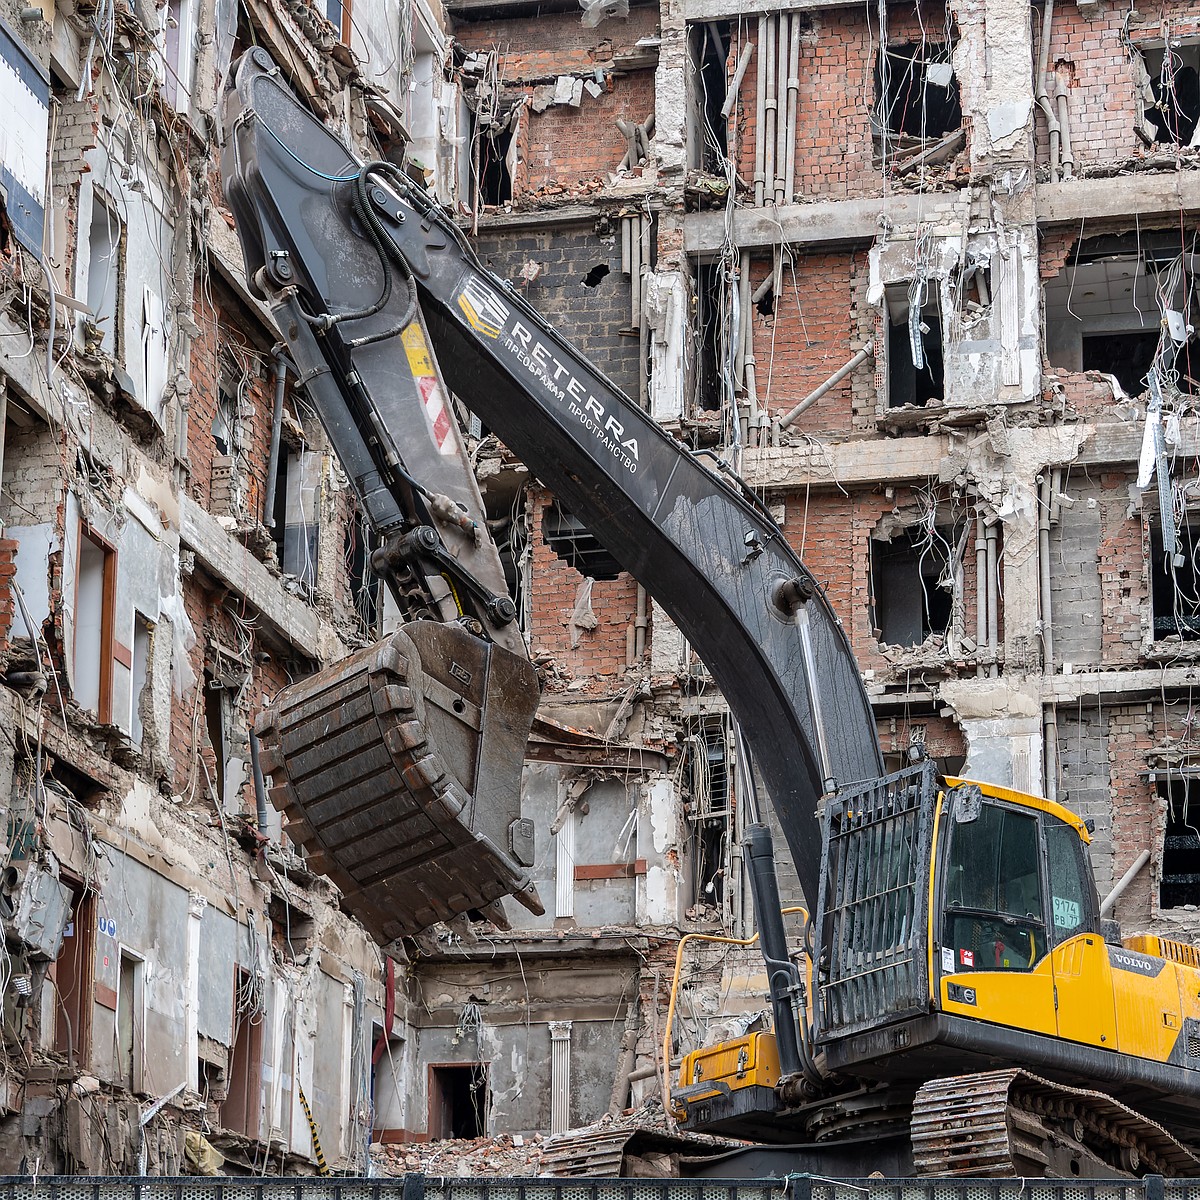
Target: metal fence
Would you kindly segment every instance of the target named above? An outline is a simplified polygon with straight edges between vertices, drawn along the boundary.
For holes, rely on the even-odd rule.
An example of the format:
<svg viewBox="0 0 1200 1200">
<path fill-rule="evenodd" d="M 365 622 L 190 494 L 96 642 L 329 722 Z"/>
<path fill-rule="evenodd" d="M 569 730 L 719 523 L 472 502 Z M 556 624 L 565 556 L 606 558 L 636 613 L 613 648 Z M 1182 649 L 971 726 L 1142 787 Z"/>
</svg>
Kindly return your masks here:
<svg viewBox="0 0 1200 1200">
<path fill-rule="evenodd" d="M 959 1179 L 955 1178 L 834 1180 L 805 1175 L 753 1180 L 578 1178 L 469 1178 L 411 1175 L 399 1178 L 377 1179 L 300 1177 L 284 1178 L 236 1177 L 129 1177 L 105 1178 L 70 1176 L 0 1177 L 0 1200 L 1200 1200 L 1200 1180 L 1167 1180 L 1153 1175 L 1140 1180 Z"/>
</svg>

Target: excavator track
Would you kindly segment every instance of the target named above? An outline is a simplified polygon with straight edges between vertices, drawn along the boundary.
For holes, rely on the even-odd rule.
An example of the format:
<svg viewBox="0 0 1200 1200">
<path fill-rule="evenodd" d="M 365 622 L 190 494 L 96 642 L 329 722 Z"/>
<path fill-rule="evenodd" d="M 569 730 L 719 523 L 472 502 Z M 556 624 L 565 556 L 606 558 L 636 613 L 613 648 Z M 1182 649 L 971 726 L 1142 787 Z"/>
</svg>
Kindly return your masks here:
<svg viewBox="0 0 1200 1200">
<path fill-rule="evenodd" d="M 271 800 L 286 815 L 288 835 L 305 850 L 309 866 L 329 876 L 343 893 L 343 904 L 384 944 L 472 910 L 505 924 L 499 900 L 510 893 L 533 912 L 544 911 L 528 873 L 533 851 L 532 824 L 520 819 L 520 778 L 524 746 L 537 702 L 536 679 L 527 661 L 471 635 L 461 626 L 417 621 L 389 638 L 285 689 L 257 721 L 262 771 L 272 779 Z"/>
<path fill-rule="evenodd" d="M 911 1137 L 916 1175 L 962 1176 L 1132 1177 L 1148 1173 L 1192 1177 L 1200 1175 L 1200 1160 L 1161 1127 L 1101 1092 L 1056 1084 L 1017 1068 L 934 1080 L 919 1088 L 913 1106 Z"/>
</svg>

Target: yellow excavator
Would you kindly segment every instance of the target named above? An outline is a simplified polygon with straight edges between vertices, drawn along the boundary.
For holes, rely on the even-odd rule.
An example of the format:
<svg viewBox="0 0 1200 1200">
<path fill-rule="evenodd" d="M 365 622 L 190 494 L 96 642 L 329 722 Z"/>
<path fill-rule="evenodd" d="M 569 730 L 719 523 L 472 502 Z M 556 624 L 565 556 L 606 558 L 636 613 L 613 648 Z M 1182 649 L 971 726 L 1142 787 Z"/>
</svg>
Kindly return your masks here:
<svg viewBox="0 0 1200 1200">
<path fill-rule="evenodd" d="M 851 1173 L 1200 1174 L 1200 961 L 1196 947 L 1149 937 L 1124 941 L 1100 913 L 1082 821 L 1058 804 L 984 784 L 940 777 L 928 760 L 887 776 L 871 708 L 845 633 L 821 590 L 757 498 L 720 459 L 690 452 L 604 377 L 515 291 L 481 266 L 453 220 L 392 162 L 363 162 L 292 95 L 265 50 L 253 49 L 237 63 L 226 98 L 223 173 L 253 289 L 271 306 L 290 358 L 378 540 L 372 562 L 406 620 L 400 633 L 284 690 L 258 724 L 262 764 L 293 837 L 342 888 L 346 905 L 384 942 L 465 913 L 503 922 L 505 896 L 542 911 L 532 876 L 534 829 L 520 814 L 520 767 L 537 709 L 537 685 L 450 396 L 473 410 L 647 590 L 698 651 L 737 718 L 743 781 L 762 780 L 812 912 L 802 935 L 789 940 L 780 905 L 772 837 L 752 785 L 743 787 L 740 837 L 767 976 L 773 1027 L 686 1055 L 670 1101 L 682 1125 L 782 1145 L 793 1169 Z"/>
</svg>

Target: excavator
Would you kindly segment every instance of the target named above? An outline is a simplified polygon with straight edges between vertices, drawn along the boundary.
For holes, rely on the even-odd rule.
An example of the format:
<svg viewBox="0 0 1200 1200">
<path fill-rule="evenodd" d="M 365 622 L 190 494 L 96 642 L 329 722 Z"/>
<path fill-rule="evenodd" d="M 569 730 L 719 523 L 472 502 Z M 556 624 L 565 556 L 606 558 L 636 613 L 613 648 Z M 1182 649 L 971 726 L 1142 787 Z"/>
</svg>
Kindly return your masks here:
<svg viewBox="0 0 1200 1200">
<path fill-rule="evenodd" d="M 744 780 L 742 846 L 766 971 L 772 1026 L 687 1054 L 668 1101 L 681 1125 L 776 1145 L 800 1171 L 853 1160 L 854 1173 L 1077 1176 L 1200 1175 L 1200 949 L 1150 936 L 1125 938 L 1102 914 L 1087 856 L 1088 826 L 1059 803 L 980 782 L 942 777 L 927 758 L 887 775 L 869 702 L 847 638 L 825 595 L 752 491 L 718 458 L 689 450 L 585 360 L 515 289 L 483 268 L 452 218 L 394 163 L 364 161 L 298 101 L 263 48 L 241 57 L 225 91 L 222 172 L 252 288 L 270 307 L 309 403 L 316 410 L 377 540 L 371 566 L 391 590 L 404 620 L 399 632 L 285 688 L 257 722 L 261 767 L 292 838 L 342 890 L 345 904 L 383 944 L 464 915 L 505 923 L 504 897 L 542 912 L 532 875 L 534 828 L 520 813 L 520 773 L 537 710 L 539 690 L 453 405 L 455 396 L 499 437 L 642 585 L 694 646 L 736 716 Z M 755 779 L 770 798 L 810 910 L 801 938 L 790 937 L 782 912 L 771 829 L 760 808 Z"/>
</svg>

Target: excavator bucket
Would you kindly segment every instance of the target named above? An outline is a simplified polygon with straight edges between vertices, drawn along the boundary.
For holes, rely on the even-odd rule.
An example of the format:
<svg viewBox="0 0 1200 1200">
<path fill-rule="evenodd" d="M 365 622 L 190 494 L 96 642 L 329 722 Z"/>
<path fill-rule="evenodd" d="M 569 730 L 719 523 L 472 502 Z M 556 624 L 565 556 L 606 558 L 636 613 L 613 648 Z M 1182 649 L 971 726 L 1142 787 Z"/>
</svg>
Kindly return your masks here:
<svg viewBox="0 0 1200 1200">
<path fill-rule="evenodd" d="M 383 944 L 473 910 L 505 925 L 500 899 L 509 893 L 535 914 L 544 911 L 528 872 L 533 860 L 533 823 L 520 817 L 521 767 L 539 695 L 533 668 L 521 657 L 472 635 L 464 626 L 418 620 L 388 638 L 284 689 L 257 721 L 262 770 L 272 778 L 271 801 L 286 815 L 288 835 L 307 851 L 309 865 L 330 877 L 344 893 L 344 904 Z"/>
</svg>

